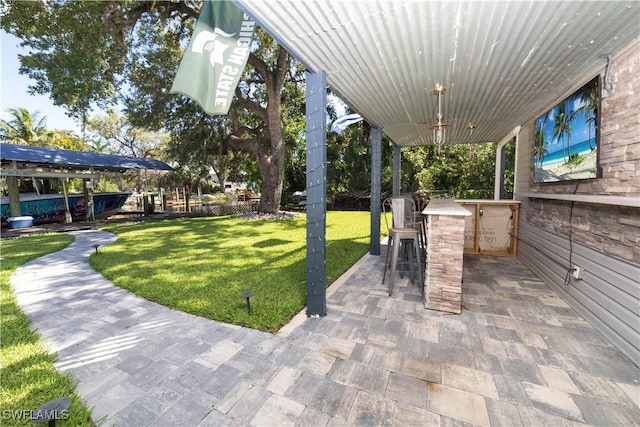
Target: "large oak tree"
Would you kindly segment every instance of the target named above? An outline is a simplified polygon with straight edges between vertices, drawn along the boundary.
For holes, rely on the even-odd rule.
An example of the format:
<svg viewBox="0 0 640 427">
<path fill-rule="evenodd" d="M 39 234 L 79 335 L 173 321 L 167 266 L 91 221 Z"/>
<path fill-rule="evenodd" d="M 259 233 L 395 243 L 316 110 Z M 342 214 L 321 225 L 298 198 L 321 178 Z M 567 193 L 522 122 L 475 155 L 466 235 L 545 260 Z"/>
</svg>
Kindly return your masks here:
<svg viewBox="0 0 640 427">
<path fill-rule="evenodd" d="M 33 79 L 32 93 L 50 94 L 54 104 L 65 107 L 69 114 L 85 122 L 89 110 L 96 106 L 103 108 L 116 103 L 123 105 L 131 123 L 136 126 L 170 131 L 175 143 L 191 148 L 199 143 L 207 154 L 214 152 L 224 153 L 230 148 L 252 153 L 260 173 L 262 196 L 259 211 L 272 212 L 279 210 L 282 193 L 287 144 L 295 144 L 302 131 L 304 92 L 301 88 L 303 67 L 294 61 L 286 50 L 277 44 L 265 33 L 258 28 L 245 73 L 236 91 L 236 99 L 228 117 L 211 117 L 204 114 L 194 102 L 181 96 L 168 93 L 186 43 L 190 36 L 201 5 L 201 1 L 131 1 L 109 2 L 81 1 L 50 1 L 33 2 L 7 1 L 1 23 L 3 29 L 19 38 L 31 52 L 21 58 L 21 71 Z"/>
</svg>

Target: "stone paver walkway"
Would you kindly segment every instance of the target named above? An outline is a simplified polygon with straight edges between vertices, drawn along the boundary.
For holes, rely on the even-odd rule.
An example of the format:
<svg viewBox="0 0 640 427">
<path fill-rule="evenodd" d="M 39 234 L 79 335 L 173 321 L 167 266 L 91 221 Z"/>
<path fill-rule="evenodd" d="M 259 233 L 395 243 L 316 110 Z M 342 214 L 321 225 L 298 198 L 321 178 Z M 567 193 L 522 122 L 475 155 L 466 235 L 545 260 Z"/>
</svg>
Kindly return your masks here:
<svg viewBox="0 0 640 427">
<path fill-rule="evenodd" d="M 207 320 L 165 308 L 114 286 L 86 264 L 94 245 L 110 244 L 115 238 L 106 232 L 74 231 L 76 241 L 66 249 L 31 262 L 16 271 L 11 280 L 20 306 L 33 320 L 33 326 L 59 355 L 56 367 L 78 379 L 78 391 L 106 426 L 216 426 L 220 425 L 303 426 L 367 425 L 428 426 L 640 425 L 640 370 L 609 344 L 594 329 L 516 259 L 473 256 L 465 258 L 462 315 L 453 315 L 424 309 L 419 290 L 405 279 L 397 279 L 392 298 L 381 283 L 383 257 L 366 256 L 328 291 L 328 317 L 308 318 L 302 314 L 276 335 Z"/>
</svg>

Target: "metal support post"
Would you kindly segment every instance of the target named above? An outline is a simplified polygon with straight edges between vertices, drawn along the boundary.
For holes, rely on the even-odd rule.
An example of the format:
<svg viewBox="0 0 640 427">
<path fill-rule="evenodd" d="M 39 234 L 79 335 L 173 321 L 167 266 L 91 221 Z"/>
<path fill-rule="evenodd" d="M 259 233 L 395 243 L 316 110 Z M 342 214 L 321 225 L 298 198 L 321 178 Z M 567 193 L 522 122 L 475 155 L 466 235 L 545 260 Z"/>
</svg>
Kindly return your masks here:
<svg viewBox="0 0 640 427">
<path fill-rule="evenodd" d="M 401 159 L 401 147 L 395 144 L 392 145 L 393 150 L 392 181 L 392 194 L 395 196 L 400 194 L 401 185 L 400 181 Z"/>
<path fill-rule="evenodd" d="M 371 182 L 370 213 L 371 217 L 370 238 L 370 255 L 380 255 L 381 251 L 380 244 L 380 226 L 381 204 L 381 172 L 382 132 L 380 127 L 372 127 L 370 135 L 371 141 Z"/>
<path fill-rule="evenodd" d="M 327 152 L 326 148 L 327 118 L 326 110 L 327 98 L 326 92 L 327 82 L 326 72 L 322 71 L 315 73 L 306 71 L 306 120 L 307 152 L 306 159 L 307 225 L 306 285 L 307 297 L 307 316 L 326 316 L 326 166 Z"/>
</svg>

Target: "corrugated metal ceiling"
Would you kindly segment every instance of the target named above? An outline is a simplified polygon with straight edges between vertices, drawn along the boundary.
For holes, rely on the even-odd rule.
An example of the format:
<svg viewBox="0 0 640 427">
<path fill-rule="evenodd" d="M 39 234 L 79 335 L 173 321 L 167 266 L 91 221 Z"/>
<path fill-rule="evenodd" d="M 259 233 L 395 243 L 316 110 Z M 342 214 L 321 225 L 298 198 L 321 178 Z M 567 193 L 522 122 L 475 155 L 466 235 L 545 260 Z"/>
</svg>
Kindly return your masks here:
<svg viewBox="0 0 640 427">
<path fill-rule="evenodd" d="M 400 146 L 419 145 L 430 142 L 430 127 L 436 122 L 437 104 L 433 89 L 439 83 L 446 88 L 442 101 L 444 120 L 449 125 L 447 142 L 456 143 L 498 141 L 516 127 L 532 120 L 606 67 L 607 55 L 615 53 L 639 37 L 640 5 L 637 1 L 426 1 L 404 0 L 385 1 L 351 0 L 234 0 L 312 71 L 326 70 L 329 85 L 357 112 L 371 124 L 379 126 L 390 139 Z M 468 123 L 477 124 L 472 135 L 467 128 Z"/>
</svg>

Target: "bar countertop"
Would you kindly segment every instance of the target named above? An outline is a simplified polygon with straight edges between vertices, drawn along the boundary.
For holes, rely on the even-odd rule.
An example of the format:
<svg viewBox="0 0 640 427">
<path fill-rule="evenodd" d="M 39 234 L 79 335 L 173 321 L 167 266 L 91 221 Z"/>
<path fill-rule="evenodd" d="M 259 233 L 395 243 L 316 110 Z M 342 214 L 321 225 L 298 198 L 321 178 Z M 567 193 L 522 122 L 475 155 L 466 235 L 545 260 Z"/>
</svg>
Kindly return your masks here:
<svg viewBox="0 0 640 427">
<path fill-rule="evenodd" d="M 431 199 L 428 204 L 422 212 L 425 215 L 443 215 L 466 216 L 472 216 L 471 212 L 461 206 L 452 199 Z"/>
</svg>

